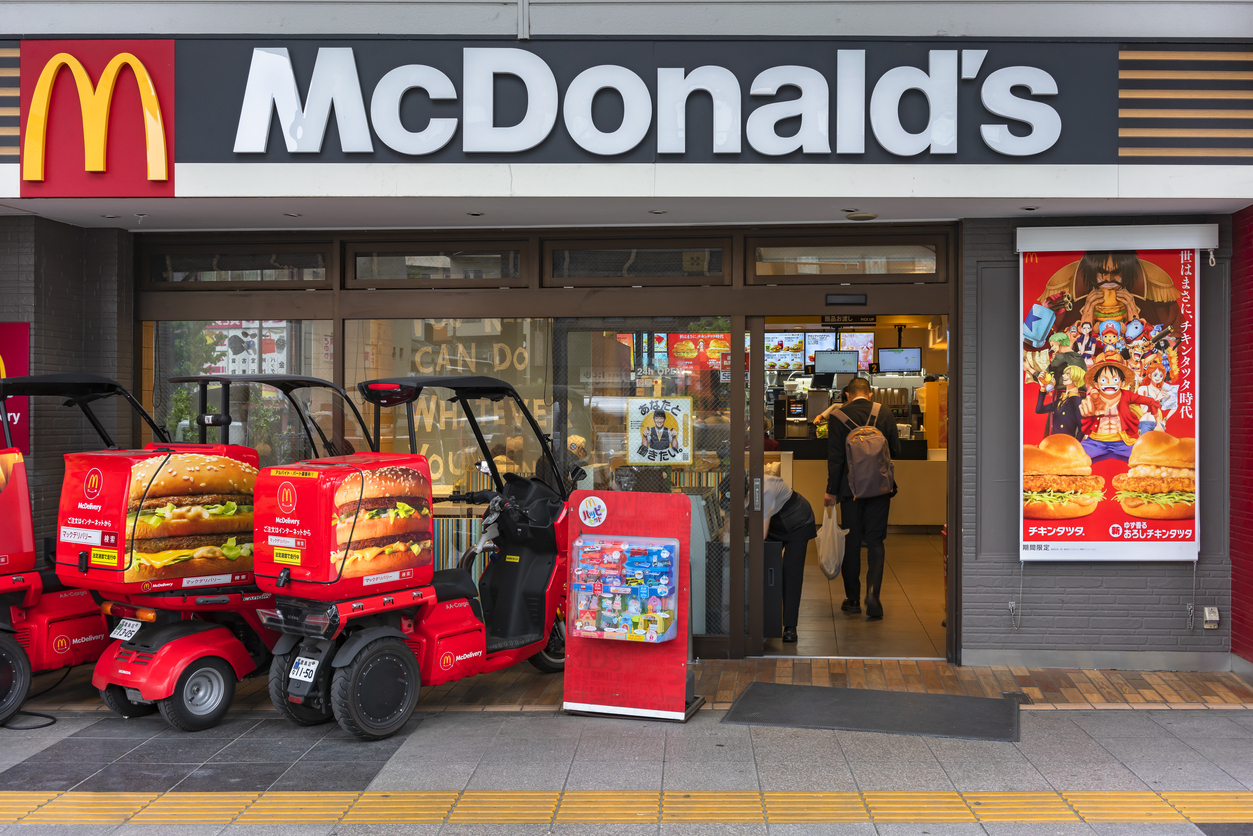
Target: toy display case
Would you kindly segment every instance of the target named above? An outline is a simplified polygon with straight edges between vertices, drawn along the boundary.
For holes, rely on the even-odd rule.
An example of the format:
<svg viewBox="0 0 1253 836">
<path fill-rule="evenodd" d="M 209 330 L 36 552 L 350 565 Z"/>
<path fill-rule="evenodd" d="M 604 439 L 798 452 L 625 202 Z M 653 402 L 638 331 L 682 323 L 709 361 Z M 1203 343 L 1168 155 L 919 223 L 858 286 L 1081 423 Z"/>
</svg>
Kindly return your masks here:
<svg viewBox="0 0 1253 836">
<path fill-rule="evenodd" d="M 569 617 L 568 632 L 579 637 L 649 642 L 668 642 L 677 636 L 677 590 L 674 579 L 680 550 L 676 539 L 583 535 L 574 542 L 572 550 Z"/>
</svg>

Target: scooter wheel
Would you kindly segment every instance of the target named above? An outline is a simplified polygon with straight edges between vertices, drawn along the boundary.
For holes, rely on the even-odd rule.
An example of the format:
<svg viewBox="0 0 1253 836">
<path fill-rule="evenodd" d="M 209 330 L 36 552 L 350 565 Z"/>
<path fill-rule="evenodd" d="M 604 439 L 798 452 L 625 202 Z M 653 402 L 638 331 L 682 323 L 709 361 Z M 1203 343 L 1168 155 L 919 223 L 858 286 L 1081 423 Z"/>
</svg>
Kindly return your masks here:
<svg viewBox="0 0 1253 836">
<path fill-rule="evenodd" d="M 128 698 L 123 687 L 117 684 L 110 684 L 99 690 L 102 701 L 111 711 L 125 718 L 132 718 L 150 715 L 158 710 L 156 704 L 150 703 L 134 702 Z"/>
<path fill-rule="evenodd" d="M 289 653 L 273 656 L 270 667 L 268 685 L 271 701 L 278 713 L 285 719 L 301 725 L 316 725 L 330 721 L 334 716 L 330 705 L 329 688 L 329 677 L 319 676 L 324 687 L 322 698 L 323 709 L 317 709 L 304 705 L 292 703 L 288 700 L 288 677 L 293 662 L 298 654 L 298 649 Z"/>
<path fill-rule="evenodd" d="M 236 679 L 234 670 L 223 660 L 217 657 L 204 657 L 191 662 L 179 678 L 173 694 L 157 702 L 163 718 L 171 725 L 184 731 L 201 731 L 212 727 L 218 723 L 229 709 L 235 692 Z"/>
<path fill-rule="evenodd" d="M 417 660 L 412 651 L 403 641 L 395 637 L 384 637 L 368 643 L 345 667 L 335 669 L 331 690 L 331 699 L 335 717 L 341 727 L 361 740 L 375 740 L 389 737 L 401 729 L 412 715 L 418 701 L 420 685 L 420 673 Z"/>
<path fill-rule="evenodd" d="M 554 623 L 547 645 L 527 660 L 536 668 L 545 673 L 559 673 L 564 671 L 565 660 L 566 629 L 564 620 L 557 618 Z"/>
<path fill-rule="evenodd" d="M 0 724 L 7 722 L 21 707 L 30 691 L 32 674 L 30 661 L 25 651 L 11 634 L 0 631 Z"/>
</svg>

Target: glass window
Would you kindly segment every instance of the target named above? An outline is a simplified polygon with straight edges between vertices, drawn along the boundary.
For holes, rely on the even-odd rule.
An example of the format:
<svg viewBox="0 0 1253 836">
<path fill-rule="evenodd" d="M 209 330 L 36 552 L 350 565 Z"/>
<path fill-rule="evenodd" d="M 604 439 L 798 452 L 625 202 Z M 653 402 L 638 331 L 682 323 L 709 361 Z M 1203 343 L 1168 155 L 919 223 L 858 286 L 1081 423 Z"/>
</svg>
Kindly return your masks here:
<svg viewBox="0 0 1253 836">
<path fill-rule="evenodd" d="M 152 282 L 206 283 L 211 282 L 306 282 L 326 280 L 326 254 L 322 252 L 224 252 L 187 254 L 158 253 L 151 256 L 149 274 Z"/>
<path fill-rule="evenodd" d="M 893 244 L 889 245 L 815 246 L 760 246 L 755 248 L 756 276 L 822 275 L 827 276 L 892 274 L 934 274 L 937 269 L 937 254 L 935 245 L 913 244 Z"/>
<path fill-rule="evenodd" d="M 509 284 L 521 277 L 521 251 L 514 249 L 483 251 L 458 249 L 403 252 L 356 252 L 354 261 L 356 281 L 365 283 L 403 281 L 455 281 L 498 280 Z"/>
<path fill-rule="evenodd" d="M 722 247 L 673 247 L 668 248 L 617 248 L 595 249 L 558 248 L 551 251 L 551 277 L 549 284 L 560 284 L 565 280 L 598 279 L 616 279 L 681 278 L 694 279 L 714 276 L 720 284 L 724 273 Z M 705 285 L 711 282 L 697 282 Z"/>
</svg>

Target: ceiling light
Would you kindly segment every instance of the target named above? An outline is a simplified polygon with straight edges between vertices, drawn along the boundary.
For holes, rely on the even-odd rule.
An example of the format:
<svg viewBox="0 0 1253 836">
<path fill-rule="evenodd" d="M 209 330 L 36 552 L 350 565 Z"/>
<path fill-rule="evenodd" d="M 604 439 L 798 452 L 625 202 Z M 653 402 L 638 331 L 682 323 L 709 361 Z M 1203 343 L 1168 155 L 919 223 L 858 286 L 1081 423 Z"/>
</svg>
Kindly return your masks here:
<svg viewBox="0 0 1253 836">
<path fill-rule="evenodd" d="M 1024 206 L 1019 208 L 1024 211 L 1035 211 L 1039 209 L 1039 206 Z"/>
<path fill-rule="evenodd" d="M 466 213 L 469 217 L 482 217 L 485 213 L 478 211 L 471 211 Z"/>
<path fill-rule="evenodd" d="M 662 215 L 667 214 L 668 210 L 652 209 L 654 210 L 649 210 L 649 214 L 656 215 Z"/>
<path fill-rule="evenodd" d="M 285 212 L 283 214 L 285 217 L 296 218 L 302 217 L 302 213 Z"/>
<path fill-rule="evenodd" d="M 120 216 L 111 214 L 104 214 L 99 217 L 106 219 L 116 219 Z"/>
<path fill-rule="evenodd" d="M 841 210 L 842 211 L 847 214 L 848 213 L 854 213 L 858 211 L 856 208 L 846 208 Z"/>
<path fill-rule="evenodd" d="M 854 212 L 847 215 L 845 219 L 852 221 L 872 221 L 878 217 L 877 213 L 863 212 Z"/>
</svg>

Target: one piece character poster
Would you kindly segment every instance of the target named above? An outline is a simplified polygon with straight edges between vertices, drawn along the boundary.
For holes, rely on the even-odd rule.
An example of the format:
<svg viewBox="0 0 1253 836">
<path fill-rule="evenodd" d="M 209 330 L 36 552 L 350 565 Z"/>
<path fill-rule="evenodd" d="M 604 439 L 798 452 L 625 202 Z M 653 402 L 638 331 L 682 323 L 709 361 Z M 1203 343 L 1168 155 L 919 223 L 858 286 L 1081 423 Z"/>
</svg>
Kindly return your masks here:
<svg viewBox="0 0 1253 836">
<path fill-rule="evenodd" d="M 1022 366 L 1021 377 L 1022 473 L 1021 554 L 1022 560 L 1197 560 L 1198 552 L 1196 466 L 1198 386 L 1198 250 L 1026 252 L 1021 255 Z"/>
<path fill-rule="evenodd" d="M 691 397 L 655 398 L 638 397 L 627 399 L 628 411 L 628 465 L 683 465 L 692 463 L 692 444 Z"/>
</svg>

